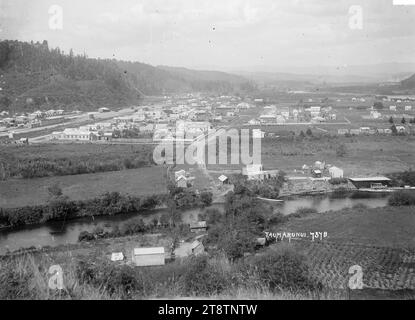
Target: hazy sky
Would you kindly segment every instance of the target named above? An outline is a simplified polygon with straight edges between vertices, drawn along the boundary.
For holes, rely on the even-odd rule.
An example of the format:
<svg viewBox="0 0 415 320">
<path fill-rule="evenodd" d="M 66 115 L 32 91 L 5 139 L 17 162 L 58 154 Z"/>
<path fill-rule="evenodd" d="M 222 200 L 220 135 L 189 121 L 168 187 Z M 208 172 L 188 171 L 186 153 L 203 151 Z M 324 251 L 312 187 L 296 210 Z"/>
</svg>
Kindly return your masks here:
<svg viewBox="0 0 415 320">
<path fill-rule="evenodd" d="M 0 38 L 41 41 L 46 39 L 52 47 L 58 46 L 67 52 L 72 47 L 77 54 L 85 52 L 91 57 L 97 57 L 139 61 L 156 65 L 166 65 L 192 67 L 239 68 L 258 66 L 281 68 L 298 65 L 303 66 L 328 65 L 338 66 L 368 64 L 388 62 L 415 62 L 415 6 L 393 6 L 391 0 L 199 0 L 27 0 L 0 0 Z M 48 9 L 55 4 L 63 8 L 63 30 L 50 30 Z M 354 14 L 348 11 L 351 5 L 361 5 L 363 16 L 363 29 L 351 29 L 348 22 Z"/>
</svg>

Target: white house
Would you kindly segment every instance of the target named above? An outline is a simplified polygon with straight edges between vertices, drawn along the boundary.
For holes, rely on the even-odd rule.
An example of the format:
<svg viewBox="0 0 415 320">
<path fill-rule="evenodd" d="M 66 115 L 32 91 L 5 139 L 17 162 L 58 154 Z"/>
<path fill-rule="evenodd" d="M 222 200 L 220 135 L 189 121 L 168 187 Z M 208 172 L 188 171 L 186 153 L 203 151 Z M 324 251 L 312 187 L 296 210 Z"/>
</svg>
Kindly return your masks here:
<svg viewBox="0 0 415 320">
<path fill-rule="evenodd" d="M 342 169 L 335 166 L 333 166 L 329 168 L 329 173 L 332 179 L 333 178 L 343 178 L 344 172 Z"/>
<path fill-rule="evenodd" d="M 186 177 L 182 175 L 177 178 L 176 179 L 176 183 L 177 187 L 182 188 L 187 188 L 187 179 Z"/>
<path fill-rule="evenodd" d="M 105 107 L 102 107 L 98 109 L 98 112 L 102 113 L 106 112 L 110 112 L 111 110 L 110 109 Z"/>
<path fill-rule="evenodd" d="M 406 132 L 406 128 L 403 126 L 396 126 L 396 129 L 398 133 L 405 133 Z"/>
<path fill-rule="evenodd" d="M 151 247 L 149 248 L 135 248 L 133 251 L 132 258 L 132 262 L 137 266 L 157 266 L 164 265 L 165 263 L 165 251 L 164 247 Z"/>
<path fill-rule="evenodd" d="M 112 253 L 111 256 L 111 261 L 116 262 L 116 261 L 120 261 L 124 260 L 124 256 L 122 252 L 114 252 L 116 253 Z"/>
<path fill-rule="evenodd" d="M 396 111 L 397 109 L 398 108 L 394 105 L 391 105 L 389 108 L 390 111 Z"/>
<path fill-rule="evenodd" d="M 349 134 L 349 129 L 338 129 L 338 134 L 340 135 L 344 135 Z"/>
<path fill-rule="evenodd" d="M 379 111 L 373 110 L 375 111 L 371 111 L 370 114 L 371 118 L 376 119 L 380 118 L 381 117 L 381 113 L 377 112 Z"/>
<path fill-rule="evenodd" d="M 74 128 L 66 128 L 64 131 L 60 132 L 53 132 L 51 136 L 52 139 L 65 140 L 85 141 L 89 141 L 93 139 L 94 134 L 91 132 L 87 130 L 83 130 Z"/>
<path fill-rule="evenodd" d="M 227 182 L 229 181 L 227 176 L 223 175 L 222 175 L 218 177 L 218 180 L 223 184 L 229 183 Z"/>
<path fill-rule="evenodd" d="M 412 106 L 407 105 L 409 106 L 405 106 L 405 111 L 411 111 L 412 110 Z"/>
<path fill-rule="evenodd" d="M 176 171 L 175 174 L 175 179 L 179 178 L 181 176 L 186 176 L 186 171 L 184 170 L 178 170 L 180 171 Z"/>
<path fill-rule="evenodd" d="M 252 165 L 247 165 L 246 167 L 242 169 L 242 174 L 247 176 L 248 180 L 257 180 L 255 179 L 263 180 L 265 177 L 265 173 L 267 173 L 263 171 L 263 166 L 260 164 L 250 164 Z"/>
<path fill-rule="evenodd" d="M 314 165 L 315 168 L 317 169 L 324 170 L 325 166 L 325 162 L 317 161 L 316 161 Z"/>
</svg>

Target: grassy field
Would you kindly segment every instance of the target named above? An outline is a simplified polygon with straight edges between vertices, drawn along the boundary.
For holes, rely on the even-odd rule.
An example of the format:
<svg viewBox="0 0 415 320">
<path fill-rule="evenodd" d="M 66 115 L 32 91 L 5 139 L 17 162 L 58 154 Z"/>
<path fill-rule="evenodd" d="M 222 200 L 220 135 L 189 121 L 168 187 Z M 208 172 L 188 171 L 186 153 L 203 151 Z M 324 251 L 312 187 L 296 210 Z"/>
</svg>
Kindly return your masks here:
<svg viewBox="0 0 415 320">
<path fill-rule="evenodd" d="M 334 165 L 343 169 L 345 176 L 366 176 L 383 174 L 402 171 L 414 168 L 415 162 L 415 137 L 411 136 L 402 137 L 402 136 L 364 136 L 351 138 L 341 137 L 315 139 L 299 141 L 291 141 L 279 139 L 268 139 L 262 142 L 262 160 L 265 168 L 272 169 L 282 169 L 288 173 L 295 169 L 299 170 L 304 164 L 311 165 L 316 161 L 324 161 L 328 164 Z M 346 148 L 346 153 L 343 157 L 339 157 L 336 152 L 339 144 L 344 144 Z"/>
<path fill-rule="evenodd" d="M 160 167 L 145 167 L 145 168 L 125 170 L 121 171 L 76 175 L 27 179 L 13 179 L 6 181 L 0 181 L 0 207 L 19 207 L 27 205 L 43 204 L 50 199 L 48 188 L 54 184 L 58 184 L 62 190 L 63 194 L 74 200 L 83 200 L 96 197 L 106 192 L 111 192 L 116 191 L 123 194 L 140 195 L 149 195 L 154 194 L 167 193 L 167 187 L 164 169 Z"/>
<path fill-rule="evenodd" d="M 324 161 L 328 164 L 334 165 L 343 169 L 345 176 L 365 176 L 382 175 L 387 173 L 404 171 L 415 167 L 415 136 L 360 136 L 358 137 L 328 137 L 296 139 L 284 138 L 266 138 L 261 140 L 261 160 L 265 170 L 270 169 L 277 169 L 285 171 L 287 174 L 292 175 L 294 170 L 301 170 L 303 164 L 312 165 L 317 161 Z M 213 171 L 222 170 L 235 170 L 243 168 L 243 164 L 233 165 L 229 164 L 225 165 L 213 164 L 208 164 L 208 169 Z M 346 151 L 345 155 L 341 157 L 337 155 L 338 145 L 344 144 Z M 230 154 L 228 154 L 228 163 L 230 163 Z"/>
<path fill-rule="evenodd" d="M 12 177 L 19 178 L 21 177 L 26 178 L 42 177 L 56 175 L 65 175 L 83 173 L 90 173 L 137 168 L 152 165 L 152 157 L 153 147 L 146 145 L 114 145 L 80 144 L 75 143 L 61 144 L 22 145 L 0 145 L 0 180 L 5 180 Z"/>
<path fill-rule="evenodd" d="M 328 240 L 335 241 L 379 246 L 394 247 L 410 247 L 415 248 L 415 207 L 385 207 L 375 209 L 357 208 L 345 209 L 340 211 L 311 214 L 301 218 L 292 218 L 283 226 L 283 230 L 301 232 L 326 231 L 328 234 Z"/>
</svg>

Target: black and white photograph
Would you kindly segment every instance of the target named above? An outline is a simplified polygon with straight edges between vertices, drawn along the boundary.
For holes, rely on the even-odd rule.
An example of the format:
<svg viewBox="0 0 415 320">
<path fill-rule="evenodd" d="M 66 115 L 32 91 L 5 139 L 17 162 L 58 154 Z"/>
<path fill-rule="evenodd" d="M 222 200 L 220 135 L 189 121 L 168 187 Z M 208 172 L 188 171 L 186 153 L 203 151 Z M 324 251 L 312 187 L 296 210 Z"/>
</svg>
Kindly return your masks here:
<svg viewBox="0 0 415 320">
<path fill-rule="evenodd" d="M 254 317 L 265 312 L 261 300 L 415 300 L 415 0 L 0 0 L 0 300 L 128 300 L 152 311 L 149 319 L 245 316 Z"/>
</svg>

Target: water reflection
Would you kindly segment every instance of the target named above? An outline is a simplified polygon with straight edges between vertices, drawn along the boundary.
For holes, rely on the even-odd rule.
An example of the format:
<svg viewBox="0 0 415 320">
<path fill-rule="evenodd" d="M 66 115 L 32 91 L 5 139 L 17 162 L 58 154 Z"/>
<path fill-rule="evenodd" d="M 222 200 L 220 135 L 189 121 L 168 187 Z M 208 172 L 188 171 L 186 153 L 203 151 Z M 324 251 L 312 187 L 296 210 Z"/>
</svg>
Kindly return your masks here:
<svg viewBox="0 0 415 320">
<path fill-rule="evenodd" d="M 163 213 L 168 212 L 168 209 L 160 209 L 141 213 L 140 215 L 130 214 L 107 217 L 86 218 L 78 220 L 62 222 L 54 222 L 39 226 L 30 226 L 18 229 L 10 230 L 3 230 L 0 234 L 0 254 L 4 254 L 8 249 L 12 251 L 21 248 L 49 246 L 54 246 L 77 243 L 79 234 L 83 231 L 92 231 L 98 227 L 108 230 L 113 227 L 125 224 L 141 218 L 147 223 L 151 223 L 154 218 L 159 218 Z M 352 207 L 356 205 L 363 204 L 369 208 L 382 207 L 387 205 L 388 195 L 382 194 L 354 194 L 345 196 L 332 195 L 289 198 L 281 203 L 272 203 L 274 210 L 286 215 L 293 213 L 300 208 L 313 208 L 319 212 L 323 212 L 331 210 L 339 210 Z M 184 210 L 181 217 L 186 224 L 195 219 L 196 219 L 201 210 L 199 209 Z M 223 210 L 223 204 L 214 204 L 213 207 Z"/>
</svg>

